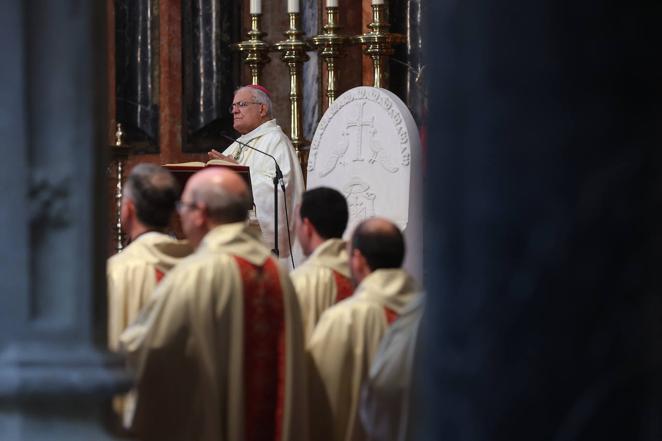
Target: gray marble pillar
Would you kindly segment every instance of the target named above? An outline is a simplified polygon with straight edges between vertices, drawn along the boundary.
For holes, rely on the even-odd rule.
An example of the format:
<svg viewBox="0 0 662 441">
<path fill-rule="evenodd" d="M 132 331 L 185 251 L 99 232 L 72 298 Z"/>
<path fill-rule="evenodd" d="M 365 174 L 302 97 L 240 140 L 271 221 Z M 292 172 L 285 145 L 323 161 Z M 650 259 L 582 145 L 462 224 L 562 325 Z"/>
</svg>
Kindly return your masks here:
<svg viewBox="0 0 662 441">
<path fill-rule="evenodd" d="M 7 0 L 0 16 L 0 50 L 4 65 L 0 72 L 0 138 L 2 157 L 0 164 L 0 239 L 3 249 L 0 255 L 0 440 L 111 440 L 102 427 L 101 415 L 111 393 L 127 388 L 129 383 L 120 360 L 111 358 L 101 349 L 105 341 L 104 232 L 106 193 L 103 187 L 102 162 L 105 150 L 106 89 L 105 3 L 99 2 L 32 0 Z"/>
<path fill-rule="evenodd" d="M 422 32 L 422 21 L 426 5 L 420 0 L 407 0 L 406 5 L 406 51 L 407 59 L 405 87 L 405 100 L 420 129 L 423 125 L 427 131 L 426 121 L 427 111 L 427 90 L 424 76 L 425 72 L 424 55 L 424 42 Z M 430 42 L 427 44 L 434 44 L 434 42 Z"/>
<path fill-rule="evenodd" d="M 321 117 L 320 86 L 321 82 L 319 57 L 317 51 L 312 51 L 308 53 L 311 59 L 304 64 L 303 73 L 303 134 L 305 138 L 311 142 L 318 122 Z M 320 14 L 324 13 L 324 7 L 322 7 L 316 2 L 302 1 L 302 26 L 306 38 L 314 36 L 319 33 L 319 22 Z"/>
</svg>

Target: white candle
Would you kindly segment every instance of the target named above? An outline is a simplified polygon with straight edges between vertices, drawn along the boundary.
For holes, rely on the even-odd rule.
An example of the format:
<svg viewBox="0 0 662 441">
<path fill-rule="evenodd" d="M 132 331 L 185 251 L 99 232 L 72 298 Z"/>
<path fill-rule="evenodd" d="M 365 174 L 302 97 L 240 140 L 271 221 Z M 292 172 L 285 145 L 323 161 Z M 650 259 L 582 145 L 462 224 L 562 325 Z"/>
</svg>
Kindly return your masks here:
<svg viewBox="0 0 662 441">
<path fill-rule="evenodd" d="M 300 9 L 299 0 L 288 0 L 287 5 L 287 9 L 288 13 L 299 13 Z"/>
<path fill-rule="evenodd" d="M 372 5 L 382 5 L 384 4 L 384 0 L 372 0 Z"/>
<path fill-rule="evenodd" d="M 327 0 L 326 5 L 328 7 L 338 7 L 338 0 Z"/>
<path fill-rule="evenodd" d="M 250 0 L 250 14 L 260 14 L 262 13 L 261 8 L 261 0 Z"/>
</svg>

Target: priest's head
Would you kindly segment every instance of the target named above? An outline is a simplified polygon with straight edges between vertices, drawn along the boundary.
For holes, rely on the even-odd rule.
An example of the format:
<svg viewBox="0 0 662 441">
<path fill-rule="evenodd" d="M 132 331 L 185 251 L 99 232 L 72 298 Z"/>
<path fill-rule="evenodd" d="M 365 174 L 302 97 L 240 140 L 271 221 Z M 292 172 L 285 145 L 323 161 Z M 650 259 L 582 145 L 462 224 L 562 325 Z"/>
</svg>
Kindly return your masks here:
<svg viewBox="0 0 662 441">
<path fill-rule="evenodd" d="M 297 211 L 296 220 L 296 233 L 305 256 L 312 254 L 315 249 L 325 241 L 330 239 L 341 238 L 346 228 L 348 220 L 348 209 L 346 198 L 337 190 L 327 187 L 319 187 L 303 192 L 302 201 Z"/>
<path fill-rule="evenodd" d="M 358 284 L 371 273 L 380 269 L 393 269 L 401 267 L 405 256 L 405 247 L 404 238 L 399 228 L 391 221 L 381 218 L 370 218 L 360 223 L 355 229 L 349 244 L 350 250 L 350 268 L 354 283 Z"/>
<path fill-rule="evenodd" d="M 236 173 L 228 169 L 215 167 L 203 170 L 193 175 L 187 183 L 177 207 L 181 218 L 182 230 L 193 246 L 197 247 L 208 232 L 219 225 L 246 221 L 250 205 L 250 194 L 247 186 L 243 179 Z"/>
<path fill-rule="evenodd" d="M 122 227 L 131 240 L 148 231 L 162 231 L 167 227 L 173 214 L 180 190 L 176 180 L 168 170 L 155 164 L 144 163 L 136 165 L 131 171 L 124 187 L 120 216 Z"/>
<path fill-rule="evenodd" d="M 230 110 L 233 116 L 233 126 L 236 131 L 243 135 L 252 131 L 264 123 L 272 119 L 272 105 L 271 100 L 263 87 L 255 85 L 240 87 L 235 93 L 233 101 Z"/>
</svg>

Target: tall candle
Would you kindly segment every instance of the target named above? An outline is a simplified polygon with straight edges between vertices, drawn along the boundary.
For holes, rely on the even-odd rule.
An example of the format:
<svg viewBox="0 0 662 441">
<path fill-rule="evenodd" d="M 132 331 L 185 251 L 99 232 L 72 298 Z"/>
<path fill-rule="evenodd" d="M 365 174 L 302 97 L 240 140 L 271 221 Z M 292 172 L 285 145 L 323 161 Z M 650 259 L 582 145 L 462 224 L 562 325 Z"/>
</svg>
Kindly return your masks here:
<svg viewBox="0 0 662 441">
<path fill-rule="evenodd" d="M 372 5 L 382 5 L 384 4 L 384 0 L 372 0 Z"/>
<path fill-rule="evenodd" d="M 261 0 L 250 0 L 250 14 L 260 14 L 262 13 L 261 8 Z"/>
<path fill-rule="evenodd" d="M 328 7 L 338 7 L 338 0 L 327 0 L 326 5 Z"/>
<path fill-rule="evenodd" d="M 300 9 L 299 0 L 288 0 L 287 7 L 288 14 L 289 13 L 299 13 Z"/>
</svg>

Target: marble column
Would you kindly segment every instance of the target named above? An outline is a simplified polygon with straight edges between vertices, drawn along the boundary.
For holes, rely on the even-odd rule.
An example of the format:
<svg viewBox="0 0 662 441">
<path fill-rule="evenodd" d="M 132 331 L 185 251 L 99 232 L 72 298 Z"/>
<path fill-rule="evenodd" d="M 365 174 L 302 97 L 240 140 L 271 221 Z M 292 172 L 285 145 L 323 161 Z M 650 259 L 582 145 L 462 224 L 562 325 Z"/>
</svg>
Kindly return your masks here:
<svg viewBox="0 0 662 441">
<path fill-rule="evenodd" d="M 234 91 L 239 86 L 239 57 L 230 47 L 231 43 L 240 38 L 240 8 L 234 7 L 235 3 L 229 0 L 187 0 L 182 3 L 182 37 L 183 113 L 184 139 L 182 150 L 188 152 L 200 152 L 207 153 L 210 145 L 229 144 L 218 133 L 232 131 L 233 119 L 227 108 L 232 104 Z"/>
<path fill-rule="evenodd" d="M 123 370 L 121 360 L 109 356 L 102 348 L 105 343 L 104 222 L 103 161 L 106 150 L 105 61 L 105 3 L 97 2 L 31 0 L 8 0 L 0 17 L 0 50 L 4 65 L 0 72 L 0 141 L 3 145 L 0 175 L 2 209 L 0 213 L 0 242 L 4 248 L 0 256 L 0 440 L 103 440 L 112 439 L 101 426 L 104 409 L 111 394 L 129 387 L 129 379 Z"/>
<path fill-rule="evenodd" d="M 140 149 L 147 153 L 157 153 L 159 141 L 159 86 L 158 76 L 154 73 L 159 71 L 160 56 L 158 43 L 159 27 L 158 5 L 152 0 L 115 0 L 115 42 L 116 56 L 115 60 L 116 84 L 116 119 L 123 127 L 125 142 L 140 145 Z"/>
<path fill-rule="evenodd" d="M 423 343 L 425 433 L 418 439 L 455 441 L 548 440 L 662 440 L 662 319 L 660 255 L 662 251 L 662 68 L 659 53 L 662 37 L 662 8 L 654 2 L 636 0 L 628 3 L 510 0 L 427 1 L 426 59 L 429 63 L 430 127 L 426 178 L 426 263 L 432 263 L 427 279 L 428 300 Z"/>
<path fill-rule="evenodd" d="M 406 58 L 408 66 L 406 66 L 405 89 L 404 94 L 406 102 L 419 127 L 423 127 L 423 130 L 427 130 L 426 124 L 427 102 L 425 82 L 425 66 L 423 54 L 424 47 L 423 45 L 422 22 L 426 6 L 421 0 L 407 0 L 406 5 Z"/>
<path fill-rule="evenodd" d="M 321 104 L 320 100 L 321 96 L 320 87 L 321 82 L 319 56 L 315 50 L 308 53 L 310 57 L 309 61 L 305 62 L 303 68 L 303 126 L 303 134 L 305 139 L 312 140 L 318 122 L 321 117 L 320 112 L 321 108 Z M 318 2 L 302 1 L 302 26 L 305 36 L 313 36 L 319 34 L 319 14 L 325 13 L 324 5 Z"/>
</svg>

